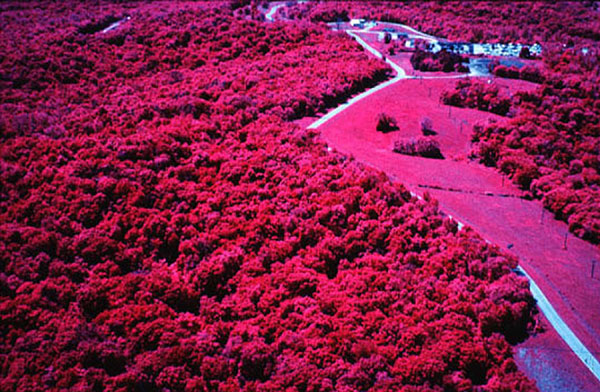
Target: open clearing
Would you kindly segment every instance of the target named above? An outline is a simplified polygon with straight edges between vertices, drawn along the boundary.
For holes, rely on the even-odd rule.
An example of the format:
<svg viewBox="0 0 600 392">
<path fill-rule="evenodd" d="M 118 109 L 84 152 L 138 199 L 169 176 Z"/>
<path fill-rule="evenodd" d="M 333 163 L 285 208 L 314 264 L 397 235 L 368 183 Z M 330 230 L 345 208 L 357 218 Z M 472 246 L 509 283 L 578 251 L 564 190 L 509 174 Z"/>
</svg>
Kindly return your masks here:
<svg viewBox="0 0 600 392">
<path fill-rule="evenodd" d="M 565 322 L 597 359 L 600 352 L 600 314 L 595 310 L 600 308 L 600 296 L 590 294 L 600 292 L 600 278 L 591 279 L 591 260 L 599 258 L 595 246 L 567 234 L 567 249 L 563 249 L 567 225 L 552 218 L 551 213 L 543 210 L 540 202 L 521 199 L 522 192 L 493 168 L 488 168 L 467 159 L 470 148 L 470 135 L 473 124 L 501 117 L 490 113 L 469 109 L 450 107 L 439 103 L 440 92 L 454 87 L 456 78 L 409 78 L 418 75 L 410 66 L 409 55 L 405 53 L 387 59 L 406 69 L 409 79 L 400 80 L 366 97 L 319 126 L 322 138 L 333 148 L 345 153 L 366 164 L 384 171 L 393 180 L 401 182 L 417 194 L 428 192 L 439 201 L 442 210 L 468 224 L 486 238 L 514 253 L 554 306 Z M 531 364 L 531 352 L 550 364 L 564 362 L 575 354 L 559 350 L 546 350 L 548 344 L 557 347 L 561 344 L 566 347 L 556 332 L 544 332 L 526 345 L 527 349 L 519 359 L 521 365 L 543 385 L 551 385 L 558 372 L 577 374 L 582 390 L 589 390 L 590 385 L 599 385 L 597 381 L 579 361 L 547 374 Z M 428 159 L 397 154 L 391 151 L 395 138 L 421 136 L 420 123 L 426 117 L 432 120 L 445 160 Z M 398 122 L 400 129 L 395 132 L 383 134 L 375 130 L 376 116 L 382 112 L 392 115 Z M 519 90 L 535 89 L 535 84 L 517 80 L 495 79 L 510 95 Z M 310 120 L 304 119 L 299 124 L 308 125 Z"/>
</svg>

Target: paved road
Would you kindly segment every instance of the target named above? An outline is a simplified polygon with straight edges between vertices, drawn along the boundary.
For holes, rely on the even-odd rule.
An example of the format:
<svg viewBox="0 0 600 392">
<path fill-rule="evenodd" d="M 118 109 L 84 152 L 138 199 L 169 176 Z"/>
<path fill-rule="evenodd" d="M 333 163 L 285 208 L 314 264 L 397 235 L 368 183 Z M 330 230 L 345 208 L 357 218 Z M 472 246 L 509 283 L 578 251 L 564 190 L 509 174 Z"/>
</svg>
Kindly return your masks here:
<svg viewBox="0 0 600 392">
<path fill-rule="evenodd" d="M 272 5 L 272 6 L 265 15 L 265 18 L 269 21 L 274 21 L 274 15 L 277 11 L 278 9 L 283 7 L 286 5 L 285 2 L 281 2 L 283 3 L 276 3 Z"/>
<path fill-rule="evenodd" d="M 531 276 L 523 267 L 519 266 L 518 271 L 529 279 L 532 295 L 536 300 L 539 308 L 552 326 L 564 341 L 587 368 L 600 382 L 600 363 L 563 320 L 535 280 Z M 355 104 L 376 93 L 404 79 L 416 78 L 407 75 L 405 70 L 371 46 L 358 35 L 362 32 L 366 34 L 371 27 L 361 30 L 346 30 L 363 48 L 377 58 L 383 60 L 390 65 L 396 74 L 394 78 L 380 84 L 356 96 L 335 108 L 308 126 L 308 128 L 315 129 Z M 400 26 L 423 38 L 431 40 L 437 40 L 437 38 L 418 31 L 408 26 L 397 24 Z M 282 3 L 272 7 L 266 15 L 267 19 L 272 21 L 274 13 L 286 3 Z M 422 77 L 424 79 L 454 78 L 478 75 L 462 75 Z M 463 224 L 459 222 L 461 229 Z"/>
<path fill-rule="evenodd" d="M 600 380 L 600 364 L 592 354 L 583 344 L 565 323 L 548 300 L 542 291 L 536 283 L 522 267 L 518 265 L 517 270 L 526 276 L 530 281 L 530 289 L 537 302 L 537 305 L 560 336 L 569 346 L 591 372 Z"/>
<path fill-rule="evenodd" d="M 441 76 L 409 76 L 404 69 L 387 57 L 371 46 L 358 35 L 361 33 L 368 32 L 368 28 L 364 30 L 346 30 L 346 33 L 352 37 L 366 50 L 378 59 L 383 60 L 395 71 L 396 75 L 394 78 L 380 84 L 356 96 L 344 103 L 333 109 L 313 123 L 307 127 L 313 129 L 317 128 L 352 105 L 385 88 L 403 79 L 445 79 L 460 78 L 477 75 L 468 74 Z"/>
<path fill-rule="evenodd" d="M 520 272 L 528 278 L 530 282 L 530 287 L 532 294 L 536 300 L 539 308 L 552 326 L 556 330 L 559 335 L 597 379 L 600 381 L 600 364 L 594 356 L 575 334 L 559 315 L 555 308 L 550 302 L 540 287 L 525 270 L 522 265 L 518 267 Z M 371 54 L 377 58 L 383 59 L 393 68 L 396 73 L 395 77 L 356 96 L 347 102 L 342 104 L 329 112 L 308 126 L 308 128 L 317 128 L 338 114 L 366 98 L 404 79 L 408 79 L 415 78 L 406 74 L 405 70 L 384 56 L 359 36 L 362 30 L 347 30 L 346 32 L 350 35 Z M 431 78 L 449 78 L 464 77 L 463 75 L 453 76 L 446 76 L 428 77 Z M 530 268 L 528 265 L 524 268 Z"/>
</svg>

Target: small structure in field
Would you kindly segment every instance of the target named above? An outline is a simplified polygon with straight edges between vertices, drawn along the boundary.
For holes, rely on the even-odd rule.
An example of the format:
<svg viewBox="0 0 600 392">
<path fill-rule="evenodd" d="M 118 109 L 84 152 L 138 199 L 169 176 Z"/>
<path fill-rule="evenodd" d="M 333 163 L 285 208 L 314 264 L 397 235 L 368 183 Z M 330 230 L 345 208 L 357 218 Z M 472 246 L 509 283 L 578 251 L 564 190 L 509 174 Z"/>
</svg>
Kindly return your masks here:
<svg viewBox="0 0 600 392">
<path fill-rule="evenodd" d="M 403 39 L 407 39 L 409 34 L 397 32 L 390 32 L 385 30 L 391 30 L 389 29 L 384 29 L 384 31 L 379 32 L 378 35 L 378 40 L 380 41 L 384 41 L 386 36 L 390 38 L 388 39 L 393 41 Z"/>
</svg>

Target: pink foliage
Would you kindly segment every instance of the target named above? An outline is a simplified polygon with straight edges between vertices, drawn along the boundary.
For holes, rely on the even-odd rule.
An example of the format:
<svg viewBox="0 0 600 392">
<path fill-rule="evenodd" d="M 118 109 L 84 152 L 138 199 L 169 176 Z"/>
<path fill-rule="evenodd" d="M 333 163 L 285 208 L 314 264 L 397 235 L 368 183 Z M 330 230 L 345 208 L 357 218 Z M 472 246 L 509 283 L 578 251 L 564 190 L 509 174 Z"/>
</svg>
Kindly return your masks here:
<svg viewBox="0 0 600 392">
<path fill-rule="evenodd" d="M 300 129 L 288 120 L 319 112 L 388 77 L 390 69 L 366 56 L 358 44 L 321 26 L 305 22 L 267 23 L 246 17 L 245 3 L 101 3 L 97 5 L 75 3 L 1 4 L 0 151 L 0 390 L 283 390 L 328 391 L 496 388 L 501 384 L 512 390 L 535 390 L 534 386 L 512 363 L 510 345 L 524 338 L 533 321 L 534 304 L 525 280 L 511 273 L 517 261 L 440 214 L 434 201 L 413 199 L 403 186 L 391 184 L 384 175 L 328 150 L 314 131 Z M 104 33 L 102 29 L 114 20 L 124 20 L 118 28 Z M 589 159 L 584 156 L 579 166 L 585 178 Z"/>
</svg>

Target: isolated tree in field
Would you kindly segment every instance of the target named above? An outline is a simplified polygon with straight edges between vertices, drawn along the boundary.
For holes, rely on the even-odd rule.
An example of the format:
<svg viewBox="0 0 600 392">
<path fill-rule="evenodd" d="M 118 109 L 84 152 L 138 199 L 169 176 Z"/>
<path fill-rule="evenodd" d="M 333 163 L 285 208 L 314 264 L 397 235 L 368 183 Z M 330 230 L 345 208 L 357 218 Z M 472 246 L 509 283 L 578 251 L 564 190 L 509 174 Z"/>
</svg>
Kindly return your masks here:
<svg viewBox="0 0 600 392">
<path fill-rule="evenodd" d="M 385 133 L 395 131 L 399 129 L 396 120 L 391 116 L 385 113 L 381 113 L 377 115 L 377 123 L 376 127 L 377 131 L 383 132 Z"/>
<path fill-rule="evenodd" d="M 437 133 L 433 128 L 433 124 L 431 119 L 427 117 L 424 117 L 421 122 L 421 130 L 424 136 L 429 136 L 436 135 Z"/>
</svg>

